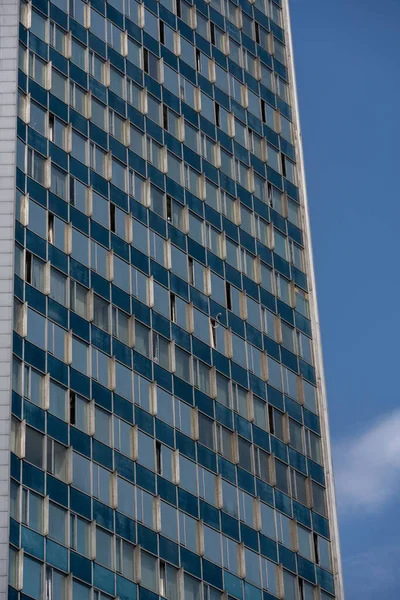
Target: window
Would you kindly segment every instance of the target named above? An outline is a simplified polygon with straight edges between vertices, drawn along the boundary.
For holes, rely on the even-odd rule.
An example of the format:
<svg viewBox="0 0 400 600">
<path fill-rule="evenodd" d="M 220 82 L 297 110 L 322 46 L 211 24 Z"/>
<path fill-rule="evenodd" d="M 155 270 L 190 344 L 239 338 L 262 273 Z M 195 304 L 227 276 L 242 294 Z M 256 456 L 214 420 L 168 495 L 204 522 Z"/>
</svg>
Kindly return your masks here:
<svg viewBox="0 0 400 600">
<path fill-rule="evenodd" d="M 44 437 L 41 433 L 34 429 L 30 427 L 26 427 L 25 440 L 25 456 L 27 461 L 42 469 L 44 468 Z"/>
<path fill-rule="evenodd" d="M 22 488 L 22 518 L 21 516 L 22 523 L 33 529 L 42 533 L 43 529 L 43 498 L 37 494 L 26 488 Z"/>
<path fill-rule="evenodd" d="M 112 321 L 113 335 L 118 338 L 124 343 L 129 346 L 130 342 L 130 318 L 127 314 L 113 306 L 112 309 Z"/>
<path fill-rule="evenodd" d="M 111 22 L 112 21 L 106 20 L 107 28 L 107 43 L 119 52 L 121 52 L 122 31 Z"/>
<path fill-rule="evenodd" d="M 18 585 L 18 551 L 11 547 L 9 549 L 9 585 L 16 589 Z"/>
<path fill-rule="evenodd" d="M 95 437 L 105 444 L 110 445 L 111 435 L 111 414 L 103 410 L 96 406 L 95 409 Z"/>
<path fill-rule="evenodd" d="M 33 559 L 26 555 L 24 555 L 23 568 L 23 590 L 26 595 L 37 600 L 42 600 L 42 591 L 43 585 L 42 581 L 43 575 L 43 564 Z"/>
<path fill-rule="evenodd" d="M 46 320 L 43 316 L 29 308 L 28 308 L 27 331 L 27 339 L 32 343 L 42 348 L 46 348 L 45 341 L 45 330 Z"/>
<path fill-rule="evenodd" d="M 46 590 L 46 600 L 66 600 L 67 578 L 64 574 L 51 567 L 47 566 L 46 569 L 46 578 L 45 582 Z"/>
<path fill-rule="evenodd" d="M 72 130 L 72 145 L 71 155 L 78 160 L 87 166 L 87 139 L 78 133 L 74 130 Z"/>
<path fill-rule="evenodd" d="M 163 156 L 162 147 L 158 144 L 151 138 L 147 136 L 147 160 L 160 170 L 162 167 L 162 158 Z"/>
<path fill-rule="evenodd" d="M 67 195 L 67 174 L 60 169 L 52 165 L 51 168 L 51 186 L 50 188 L 53 193 L 61 198 L 66 199 Z"/>
<path fill-rule="evenodd" d="M 31 16 L 31 25 L 30 32 L 45 42 L 47 41 L 46 37 L 47 22 L 45 18 L 39 13 L 32 9 Z"/>
<path fill-rule="evenodd" d="M 67 477 L 68 457 L 68 449 L 51 438 L 47 438 L 47 471 L 56 477 L 66 481 Z"/>
<path fill-rule="evenodd" d="M 233 386 L 233 405 L 234 409 L 242 416 L 248 420 L 248 397 L 247 390 L 241 387 L 234 383 Z"/>
<path fill-rule="evenodd" d="M 304 447 L 303 428 L 301 425 L 292 419 L 289 419 L 290 445 L 300 452 L 304 454 Z"/>
<path fill-rule="evenodd" d="M 276 533 L 275 512 L 272 508 L 262 502 L 260 503 L 261 523 L 261 529 L 262 533 L 272 539 L 276 540 Z"/>
<path fill-rule="evenodd" d="M 297 352 L 296 351 L 295 342 L 295 331 L 292 327 L 281 321 L 282 341 L 282 345 L 293 353 Z"/>
<path fill-rule="evenodd" d="M 43 87 L 45 86 L 46 74 L 46 63 L 42 60 L 35 54 L 30 50 L 28 60 L 28 68 L 29 76 L 36 81 L 36 82 Z"/>
<path fill-rule="evenodd" d="M 120 573 L 125 577 L 131 580 L 135 579 L 134 578 L 134 555 L 135 547 L 131 544 L 121 538 L 117 538 L 116 543 L 116 570 Z"/>
<path fill-rule="evenodd" d="M 93 490 L 93 496 L 98 499 L 102 502 L 106 504 L 110 504 L 111 484 L 111 472 L 93 462 L 92 468 Z"/>
<path fill-rule="evenodd" d="M 103 83 L 104 83 L 104 66 L 105 64 L 103 60 L 99 57 L 92 51 L 89 51 L 89 72 L 94 78 Z"/>
<path fill-rule="evenodd" d="M 312 488 L 313 508 L 315 511 L 321 514 L 326 517 L 327 515 L 326 503 L 325 492 L 324 488 L 320 486 L 314 482 L 312 482 Z"/>
<path fill-rule="evenodd" d="M 137 110 L 142 111 L 142 89 L 129 79 L 127 79 L 127 99 L 130 104 L 134 106 Z M 129 40 L 128 45 L 129 47 Z"/>
<path fill-rule="evenodd" d="M 91 489 L 90 464 L 91 465 L 90 461 L 86 458 L 79 454 L 73 451 L 73 474 L 72 485 L 76 487 L 86 493 L 90 495 Z"/>
<path fill-rule="evenodd" d="M 217 387 L 217 400 L 224 405 L 229 407 L 231 406 L 231 402 L 230 383 L 228 379 L 221 375 L 222 374 L 217 373 L 216 379 Z"/>
<path fill-rule="evenodd" d="M 151 528 L 154 528 L 153 519 L 153 496 L 138 487 L 137 492 L 137 520 Z"/>
<path fill-rule="evenodd" d="M 197 492 L 197 465 L 193 462 L 189 460 L 182 455 L 181 454 L 179 458 L 180 472 L 180 485 L 185 489 L 194 494 L 198 493 Z"/>
<path fill-rule="evenodd" d="M 306 558 L 311 561 L 313 561 L 312 542 L 312 536 L 310 531 L 304 528 L 297 524 L 297 533 L 298 541 L 299 553 Z"/>
<path fill-rule="evenodd" d="M 130 424 L 115 416 L 114 417 L 114 448 L 124 454 L 131 457 L 133 453 L 132 446 L 132 428 Z"/>
<path fill-rule="evenodd" d="M 49 411 L 56 416 L 62 420 L 66 420 L 66 389 L 58 384 L 51 380 L 50 383 L 50 404 Z"/>
<path fill-rule="evenodd" d="M 88 315 L 88 304 L 87 300 L 88 294 L 88 290 L 81 285 L 75 281 L 71 279 L 70 284 L 70 299 L 71 309 L 84 318 L 87 319 Z"/>
<path fill-rule="evenodd" d="M 288 548 L 292 548 L 293 544 L 292 545 L 291 528 L 291 519 L 281 513 L 276 511 L 277 537 L 278 541 L 283 544 Z"/>
<path fill-rule="evenodd" d="M 25 375 L 24 380 L 25 386 L 24 393 L 25 397 L 35 404 L 39 406 L 43 406 L 44 394 L 44 376 L 37 371 L 26 365 L 25 368 Z"/>
<path fill-rule="evenodd" d="M 91 538 L 91 523 L 74 514 L 71 514 L 70 519 L 70 544 L 72 549 L 85 556 L 90 556 Z"/>
<path fill-rule="evenodd" d="M 224 456 L 228 461 L 233 461 L 233 435 L 231 431 L 219 424 L 217 424 L 217 448 L 218 452 Z"/>
<path fill-rule="evenodd" d="M 129 483 L 120 477 L 118 477 L 118 510 L 131 517 L 134 519 L 135 517 L 135 487 L 130 483 Z"/>
<path fill-rule="evenodd" d="M 282 491 L 287 494 L 289 494 L 288 470 L 288 467 L 283 463 L 277 460 L 275 462 L 276 486 Z"/>
<path fill-rule="evenodd" d="M 113 536 L 101 528 L 96 526 L 96 561 L 105 566 L 113 570 L 113 558 L 114 554 L 113 549 Z"/>
<path fill-rule="evenodd" d="M 191 382 L 191 373 L 190 356 L 188 353 L 177 347 L 176 346 L 175 352 L 176 375 L 180 378 L 186 381 Z"/>
<path fill-rule="evenodd" d="M 291 199 L 288 198 L 288 220 L 295 225 L 299 227 L 300 227 L 300 210 L 298 205 L 294 203 Z"/>
<path fill-rule="evenodd" d="M 104 300 L 98 296 L 94 294 L 93 301 L 93 322 L 99 327 L 103 329 L 109 333 L 109 304 Z"/>
<path fill-rule="evenodd" d="M 141 47 L 129 37 L 128 38 L 128 60 L 138 67 L 142 69 L 142 58 Z"/>
<path fill-rule="evenodd" d="M 85 91 L 81 88 L 74 82 L 70 81 L 70 90 L 69 97 L 70 105 L 79 113 L 85 116 L 85 110 L 86 106 L 85 99 Z"/>
<path fill-rule="evenodd" d="M 285 599 L 290 600 L 297 600 L 298 596 L 297 590 L 298 590 L 296 577 L 284 570 L 283 575 L 284 589 Z"/>
<path fill-rule="evenodd" d="M 50 21 L 50 26 L 49 37 L 50 45 L 54 47 L 57 51 L 64 55 L 65 55 L 66 41 L 66 35 L 64 31 L 54 23 L 55 22 Z"/>
<path fill-rule="evenodd" d="M 53 69 L 52 72 L 52 82 L 51 93 L 62 101 L 67 103 L 67 79 L 57 71 Z"/>
<path fill-rule="evenodd" d="M 38 182 L 42 185 L 46 184 L 45 183 L 46 175 L 46 159 L 39 154 L 35 151 L 28 147 L 27 156 L 27 174 Z"/>
<path fill-rule="evenodd" d="M 163 368 L 170 369 L 169 341 L 157 333 L 153 331 L 152 338 L 152 357 L 154 361 L 160 364 Z"/>
<path fill-rule="evenodd" d="M 175 409 L 174 413 L 175 421 L 175 427 L 190 437 L 192 435 L 191 426 L 191 407 L 187 404 L 175 397 Z"/>
<path fill-rule="evenodd" d="M 47 115 L 45 110 L 38 104 L 32 101 L 30 105 L 30 126 L 40 133 L 44 136 L 46 135 L 46 117 Z"/>
<path fill-rule="evenodd" d="M 316 463 L 322 464 L 322 459 L 321 440 L 318 435 L 307 429 L 305 430 L 306 436 L 306 443 L 307 455 L 313 459 Z"/>
<path fill-rule="evenodd" d="M 86 70 L 86 47 L 80 43 L 72 37 L 71 40 L 71 61 L 83 70 Z"/>
<path fill-rule="evenodd" d="M 206 558 L 214 563 L 214 564 L 221 565 L 221 540 L 220 533 L 216 531 L 205 525 L 203 531 L 204 529 L 204 554 Z"/>
<path fill-rule="evenodd" d="M 178 570 L 174 567 L 163 561 L 160 561 L 160 578 L 159 593 L 164 597 L 170 599 L 178 598 Z"/>
<path fill-rule="evenodd" d="M 256 475 L 266 482 L 270 482 L 270 471 L 269 462 L 270 456 L 264 451 L 257 447 L 255 449 L 255 467 Z"/>
<path fill-rule="evenodd" d="M 252 445 L 241 437 L 238 438 L 239 458 L 239 466 L 249 471 L 253 471 L 253 458 Z"/>
<path fill-rule="evenodd" d="M 208 366 L 197 359 L 193 357 L 193 373 L 194 385 L 207 395 L 210 395 L 210 370 Z"/>
<path fill-rule="evenodd" d="M 25 253 L 25 274 L 26 282 L 30 284 L 34 287 L 44 292 L 44 275 L 45 263 L 37 257 L 26 250 Z"/>
<path fill-rule="evenodd" d="M 177 517 L 178 513 L 177 509 L 162 501 L 160 503 L 161 525 L 161 533 L 167 537 L 177 542 L 178 540 L 178 524 Z"/>
<path fill-rule="evenodd" d="M 198 416 L 199 428 L 199 442 L 211 449 L 214 450 L 215 444 L 214 425 L 214 421 L 202 414 L 200 412 Z"/>
<path fill-rule="evenodd" d="M 159 61 L 157 57 L 144 48 L 143 51 L 143 67 L 144 71 L 157 81 L 159 81 L 160 77 L 160 70 Z"/>
<path fill-rule="evenodd" d="M 187 548 L 194 552 L 198 552 L 197 543 L 197 520 L 191 517 L 187 514 L 179 511 L 179 529 L 180 543 Z"/>
<path fill-rule="evenodd" d="M 300 502 L 305 505 L 309 506 L 306 478 L 302 474 L 298 472 L 293 469 L 292 468 L 290 472 L 291 478 L 291 486 L 292 496 L 296 498 Z"/>
<path fill-rule="evenodd" d="M 141 563 L 141 585 L 146 588 L 156 593 L 158 590 L 158 578 L 157 559 L 153 556 L 143 551 L 142 550 L 140 555 Z"/>
<path fill-rule="evenodd" d="M 48 534 L 51 538 L 60 543 L 65 545 L 67 538 L 67 511 L 50 501 L 49 506 L 49 530 Z"/>
<path fill-rule="evenodd" d="M 148 357 L 150 356 L 150 329 L 144 325 L 137 321 L 135 323 L 135 351 L 136 351 Z"/>
</svg>

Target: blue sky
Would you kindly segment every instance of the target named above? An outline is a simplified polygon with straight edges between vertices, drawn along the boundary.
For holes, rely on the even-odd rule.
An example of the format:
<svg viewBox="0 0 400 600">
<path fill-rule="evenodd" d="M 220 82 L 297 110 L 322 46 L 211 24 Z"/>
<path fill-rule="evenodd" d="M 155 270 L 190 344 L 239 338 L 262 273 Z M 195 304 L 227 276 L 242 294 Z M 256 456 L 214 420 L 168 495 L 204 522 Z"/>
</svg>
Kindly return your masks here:
<svg viewBox="0 0 400 600">
<path fill-rule="evenodd" d="M 400 166 L 400 82 L 399 69 L 400 45 L 400 3 L 396 0 L 290 0 L 298 87 L 316 272 L 338 500 L 342 555 L 347 600 L 399 600 L 398 560 L 400 553 L 400 401 L 399 389 L 400 291 L 399 251 L 400 194 L 397 182 Z"/>
</svg>

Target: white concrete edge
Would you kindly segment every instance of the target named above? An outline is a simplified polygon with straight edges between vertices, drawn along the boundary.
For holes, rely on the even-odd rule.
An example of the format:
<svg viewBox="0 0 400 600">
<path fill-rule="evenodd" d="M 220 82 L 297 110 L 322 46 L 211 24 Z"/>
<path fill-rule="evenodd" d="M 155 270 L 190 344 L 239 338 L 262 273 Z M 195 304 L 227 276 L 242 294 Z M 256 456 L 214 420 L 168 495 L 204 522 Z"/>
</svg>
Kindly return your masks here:
<svg viewBox="0 0 400 600">
<path fill-rule="evenodd" d="M 301 131 L 295 70 L 289 4 L 289 0 L 282 0 L 282 6 L 288 58 L 288 65 L 291 88 L 295 143 L 297 155 L 297 171 L 299 178 L 299 188 L 302 205 L 303 230 L 305 241 L 308 280 L 309 284 L 309 301 L 312 331 L 314 346 L 315 365 L 318 389 L 318 403 L 320 420 L 327 493 L 328 512 L 330 527 L 333 570 L 335 582 L 335 591 L 337 600 L 344 600 L 344 593 L 338 522 L 333 470 L 326 390 L 323 361 L 315 278 L 308 201 L 307 194 Z"/>
<path fill-rule="evenodd" d="M 11 421 L 12 375 L 14 282 L 15 209 L 16 181 L 16 149 L 17 127 L 18 85 L 19 8 L 19 0 L 0 0 L 0 171 L 0 210 L 1 214 L 0 241 L 0 251 L 2 255 L 2 265 L 0 281 L 1 308 L 0 316 L 2 347 L 5 354 L 1 360 L 0 395 L 1 445 L 0 456 L 0 508 L 1 516 L 0 539 L 0 600 L 7 600 L 8 594 L 10 503 L 10 443 Z"/>
</svg>

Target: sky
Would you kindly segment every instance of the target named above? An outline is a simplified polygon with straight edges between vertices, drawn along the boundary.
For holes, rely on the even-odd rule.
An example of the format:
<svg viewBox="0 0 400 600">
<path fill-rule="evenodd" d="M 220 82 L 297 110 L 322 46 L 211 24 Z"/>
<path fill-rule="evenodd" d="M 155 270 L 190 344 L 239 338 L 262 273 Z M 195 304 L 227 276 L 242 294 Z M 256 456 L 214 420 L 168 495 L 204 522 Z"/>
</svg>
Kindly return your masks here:
<svg viewBox="0 0 400 600">
<path fill-rule="evenodd" d="M 400 74 L 400 3 L 396 0 L 290 0 L 295 59 L 318 296 L 336 483 L 346 600 L 399 600 L 398 560 L 400 555 L 400 397 L 399 391 L 400 289 L 399 251 L 400 191 L 397 181 L 400 164 Z"/>
</svg>

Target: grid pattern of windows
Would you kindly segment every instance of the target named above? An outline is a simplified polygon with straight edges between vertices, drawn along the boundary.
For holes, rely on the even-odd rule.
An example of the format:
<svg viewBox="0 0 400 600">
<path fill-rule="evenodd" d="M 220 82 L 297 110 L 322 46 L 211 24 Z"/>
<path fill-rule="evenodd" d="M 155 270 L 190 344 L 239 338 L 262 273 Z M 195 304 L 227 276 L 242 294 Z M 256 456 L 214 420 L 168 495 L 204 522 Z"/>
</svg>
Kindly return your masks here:
<svg viewBox="0 0 400 600">
<path fill-rule="evenodd" d="M 308 285 L 292 123 L 291 95 L 281 0 L 195 0 L 194 5 L 184 0 L 52 0 L 22 1 L 19 58 L 13 389 L 10 582 L 18 599 L 17 573 L 23 568 L 22 593 L 32 598 L 65 599 L 71 585 L 71 600 L 126 598 L 205 600 L 237 599 L 334 600 L 334 585 L 308 294 Z"/>
</svg>

